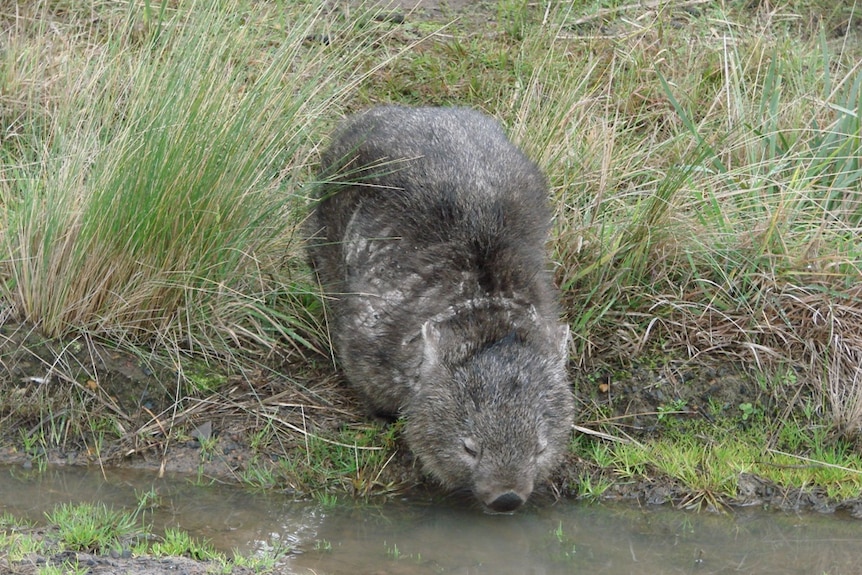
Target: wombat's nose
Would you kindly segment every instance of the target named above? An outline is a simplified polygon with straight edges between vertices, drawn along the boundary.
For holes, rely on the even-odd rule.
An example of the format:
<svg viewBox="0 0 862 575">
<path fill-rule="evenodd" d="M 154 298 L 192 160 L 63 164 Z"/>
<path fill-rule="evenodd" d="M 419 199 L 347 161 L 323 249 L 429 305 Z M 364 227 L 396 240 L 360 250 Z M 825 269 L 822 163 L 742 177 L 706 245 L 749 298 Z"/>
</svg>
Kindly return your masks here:
<svg viewBox="0 0 862 575">
<path fill-rule="evenodd" d="M 517 494 L 511 491 L 497 497 L 493 502 L 489 503 L 489 508 L 496 512 L 504 513 L 513 511 L 520 507 L 525 501 Z"/>
</svg>

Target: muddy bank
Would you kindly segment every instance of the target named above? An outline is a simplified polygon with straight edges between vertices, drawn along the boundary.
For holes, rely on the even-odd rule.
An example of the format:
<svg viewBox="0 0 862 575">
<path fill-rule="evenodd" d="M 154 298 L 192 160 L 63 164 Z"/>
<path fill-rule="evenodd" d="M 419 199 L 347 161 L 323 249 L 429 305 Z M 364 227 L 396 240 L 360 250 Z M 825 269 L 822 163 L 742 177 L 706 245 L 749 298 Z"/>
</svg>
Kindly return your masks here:
<svg viewBox="0 0 862 575">
<path fill-rule="evenodd" d="M 161 558 L 124 556 L 120 554 L 115 557 L 95 555 L 88 553 L 63 551 L 51 556 L 44 556 L 36 554 L 30 555 L 23 561 L 10 564 L 4 558 L 0 558 L 0 568 L 3 572 L 20 575 L 38 574 L 47 564 L 74 572 L 81 570 L 90 575 L 113 575 L 119 573 L 126 575 L 201 575 L 219 572 L 219 566 L 213 563 L 200 561 L 184 557 L 169 557 Z M 250 575 L 256 571 L 241 567 L 233 567 L 230 573 L 237 575 Z"/>
<path fill-rule="evenodd" d="M 0 418 L 0 462 L 37 470 L 40 465 L 125 466 L 148 470 L 157 475 L 167 471 L 193 475 L 203 481 L 250 483 L 249 477 L 275 467 L 286 458 L 307 457 L 309 437 L 335 438 L 344 429 L 375 424 L 385 433 L 394 432 L 391 457 L 369 488 L 353 495 L 369 496 L 398 492 L 427 482 L 410 454 L 391 426 L 370 420 L 358 398 L 322 358 L 314 358 L 315 370 L 289 363 L 239 374 L 223 374 L 213 365 L 192 378 L 220 382 L 211 394 L 180 382 L 180 373 L 154 358 L 144 358 L 82 338 L 66 341 L 45 340 L 30 325 L 8 324 L 0 327 Z M 740 405 L 756 405 L 758 410 L 777 410 L 756 380 L 738 366 L 670 361 L 661 366 L 631 365 L 613 372 L 605 368 L 590 373 L 571 368 L 580 414 L 574 435 L 616 441 L 650 441 L 667 431 L 662 418 L 709 421 L 716 417 L 738 418 Z M 586 475 L 613 481 L 601 498 L 639 501 L 645 504 L 686 504 L 693 494 L 680 484 L 660 476 L 622 480 L 607 476 L 607 471 L 574 453 L 536 497 L 548 503 L 556 497 L 579 497 L 578 486 Z M 730 505 L 827 512 L 845 508 L 855 516 L 862 515 L 860 500 L 831 500 L 822 488 L 787 488 L 750 474 L 740 475 L 738 498 L 722 501 Z M 303 497 L 310 495 L 302 486 L 282 483 L 265 487 Z M 278 421 L 277 441 L 261 442 L 261 432 Z M 54 429 L 55 438 L 45 438 L 45 429 Z"/>
</svg>

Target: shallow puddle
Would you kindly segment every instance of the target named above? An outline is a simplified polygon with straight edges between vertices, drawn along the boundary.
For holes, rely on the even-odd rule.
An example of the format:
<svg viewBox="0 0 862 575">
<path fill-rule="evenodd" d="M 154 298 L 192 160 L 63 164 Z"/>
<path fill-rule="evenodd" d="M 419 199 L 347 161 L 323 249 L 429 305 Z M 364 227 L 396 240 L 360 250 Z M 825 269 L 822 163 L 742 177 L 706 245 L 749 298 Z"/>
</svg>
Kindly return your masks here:
<svg viewBox="0 0 862 575">
<path fill-rule="evenodd" d="M 154 488 L 160 495 L 161 506 L 149 520 L 156 530 L 178 526 L 199 538 L 210 540 L 221 551 L 261 552 L 274 547 L 292 549 L 281 567 L 295 573 L 334 574 L 374 573 L 385 574 L 542 574 L 573 573 L 610 574 L 856 574 L 862 561 L 862 521 L 841 516 L 799 515 L 742 509 L 724 515 L 676 511 L 667 507 L 643 509 L 631 506 L 576 502 L 529 508 L 511 516 L 488 516 L 477 511 L 454 509 L 455 503 L 399 500 L 380 506 L 343 505 L 332 507 L 297 501 L 276 493 L 254 493 L 232 486 L 195 484 L 188 478 L 156 479 L 153 474 L 134 470 L 104 470 L 73 468 L 52 469 L 40 474 L 17 467 L 0 467 L 0 511 L 42 522 L 46 511 L 63 502 L 103 502 L 116 508 L 135 509 L 138 493 Z"/>
</svg>

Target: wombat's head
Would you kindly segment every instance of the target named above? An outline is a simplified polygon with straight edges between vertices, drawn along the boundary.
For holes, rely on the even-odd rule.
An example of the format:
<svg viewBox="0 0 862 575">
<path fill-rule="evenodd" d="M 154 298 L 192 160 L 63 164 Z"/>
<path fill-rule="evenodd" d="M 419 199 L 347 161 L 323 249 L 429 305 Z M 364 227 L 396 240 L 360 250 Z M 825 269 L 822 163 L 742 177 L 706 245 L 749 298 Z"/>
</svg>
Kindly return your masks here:
<svg viewBox="0 0 862 575">
<path fill-rule="evenodd" d="M 573 397 L 565 372 L 568 327 L 552 325 L 543 330 L 547 336 L 540 345 L 525 343 L 514 333 L 480 350 L 465 350 L 461 342 L 448 342 L 449 335 L 429 322 L 423 328 L 424 354 L 420 377 L 409 406 L 405 406 L 407 441 L 427 470 L 446 488 L 469 488 L 486 509 L 495 512 L 512 512 L 526 502 L 536 484 L 546 478 L 566 450 L 573 417 Z"/>
</svg>

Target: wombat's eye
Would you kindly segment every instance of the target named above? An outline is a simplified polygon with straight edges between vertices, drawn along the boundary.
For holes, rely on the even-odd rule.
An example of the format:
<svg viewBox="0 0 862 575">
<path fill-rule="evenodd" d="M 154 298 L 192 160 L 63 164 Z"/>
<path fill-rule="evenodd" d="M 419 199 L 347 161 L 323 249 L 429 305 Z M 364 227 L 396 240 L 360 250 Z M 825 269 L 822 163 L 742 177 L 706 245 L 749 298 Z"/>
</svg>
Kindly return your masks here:
<svg viewBox="0 0 862 575">
<path fill-rule="evenodd" d="M 465 451 L 469 456 L 473 457 L 477 457 L 479 452 L 479 448 L 477 444 L 471 438 L 467 438 L 463 440 L 463 446 Z"/>
</svg>

